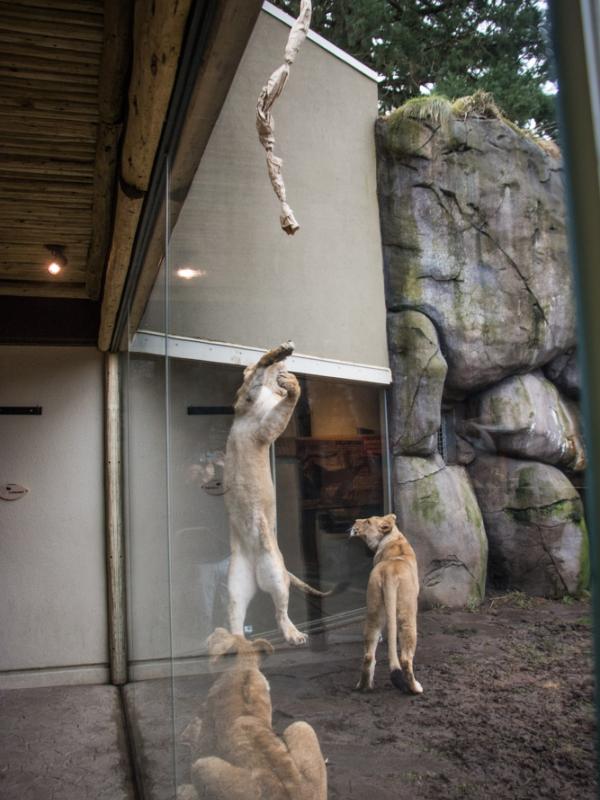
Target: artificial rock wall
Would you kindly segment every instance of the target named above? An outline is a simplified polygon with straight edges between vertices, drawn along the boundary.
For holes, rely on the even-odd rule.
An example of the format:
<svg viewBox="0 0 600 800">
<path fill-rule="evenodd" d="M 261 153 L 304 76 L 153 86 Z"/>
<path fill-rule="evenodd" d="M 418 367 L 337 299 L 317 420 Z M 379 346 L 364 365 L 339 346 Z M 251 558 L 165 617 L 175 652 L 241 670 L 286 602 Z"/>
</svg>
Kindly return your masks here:
<svg viewBox="0 0 600 800">
<path fill-rule="evenodd" d="M 414 119 L 395 114 L 377 122 L 378 186 L 385 273 L 389 348 L 393 379 L 391 434 L 394 462 L 394 501 L 399 523 L 418 553 L 424 606 L 477 604 L 484 596 L 487 576 L 493 586 L 550 596 L 578 592 L 586 581 L 587 539 L 581 499 L 572 481 L 586 466 L 580 430 L 574 301 L 565 227 L 561 158 L 496 118 L 455 117 L 437 122 L 430 118 Z M 442 421 L 443 456 L 439 454 Z"/>
</svg>

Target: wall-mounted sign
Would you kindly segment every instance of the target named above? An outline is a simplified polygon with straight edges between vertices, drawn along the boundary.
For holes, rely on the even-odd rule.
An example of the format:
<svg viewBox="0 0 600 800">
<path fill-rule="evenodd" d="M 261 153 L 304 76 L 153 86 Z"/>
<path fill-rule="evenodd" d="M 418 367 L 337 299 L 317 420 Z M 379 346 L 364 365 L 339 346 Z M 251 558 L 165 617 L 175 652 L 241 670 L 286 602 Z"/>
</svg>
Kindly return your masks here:
<svg viewBox="0 0 600 800">
<path fill-rule="evenodd" d="M 0 406 L 0 415 L 42 415 L 42 406 Z"/>
<path fill-rule="evenodd" d="M 12 483 L 6 483 L 4 484 L 0 484 L 0 499 L 11 501 L 19 499 L 29 492 L 28 488 Z"/>
</svg>

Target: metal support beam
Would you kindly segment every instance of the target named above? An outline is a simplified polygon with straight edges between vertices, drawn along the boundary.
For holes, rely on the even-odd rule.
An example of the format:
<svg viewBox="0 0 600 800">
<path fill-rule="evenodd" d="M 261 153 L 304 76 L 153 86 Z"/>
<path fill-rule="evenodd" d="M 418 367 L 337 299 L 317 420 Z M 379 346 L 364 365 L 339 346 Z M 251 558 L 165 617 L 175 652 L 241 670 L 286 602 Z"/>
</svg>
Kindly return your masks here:
<svg viewBox="0 0 600 800">
<path fill-rule="evenodd" d="M 127 647 L 124 538 L 122 486 L 120 387 L 119 354 L 107 353 L 105 357 L 105 400 L 104 404 L 105 426 L 105 496 L 106 552 L 108 598 L 109 648 L 111 682 L 117 686 L 127 683 Z"/>
<path fill-rule="evenodd" d="M 596 0 L 552 0 L 550 4 L 554 50 L 559 82 L 559 107 L 561 127 L 561 142 L 566 164 L 566 185 L 569 214 L 569 234 L 571 254 L 573 258 L 577 299 L 578 351 L 583 380 L 582 395 L 588 468 L 586 476 L 586 515 L 590 537 L 590 556 L 594 626 L 596 681 L 600 675 L 600 476 L 598 459 L 600 455 L 600 354 L 598 348 L 600 337 L 600 316 L 597 311 L 600 294 L 600 272 L 597 265 L 600 245 L 600 17 Z M 600 724 L 600 706 L 596 697 L 597 718 Z"/>
</svg>

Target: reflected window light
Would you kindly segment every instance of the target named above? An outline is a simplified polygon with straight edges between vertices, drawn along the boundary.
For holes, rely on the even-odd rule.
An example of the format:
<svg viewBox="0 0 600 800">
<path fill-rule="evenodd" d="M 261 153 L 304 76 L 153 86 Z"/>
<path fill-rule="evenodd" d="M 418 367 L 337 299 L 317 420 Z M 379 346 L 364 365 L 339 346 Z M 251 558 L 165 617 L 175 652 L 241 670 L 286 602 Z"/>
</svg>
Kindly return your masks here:
<svg viewBox="0 0 600 800">
<path fill-rule="evenodd" d="M 177 269 L 176 274 L 177 276 L 187 280 L 194 278 L 199 277 L 206 275 L 206 271 L 204 270 L 185 267 Z"/>
</svg>

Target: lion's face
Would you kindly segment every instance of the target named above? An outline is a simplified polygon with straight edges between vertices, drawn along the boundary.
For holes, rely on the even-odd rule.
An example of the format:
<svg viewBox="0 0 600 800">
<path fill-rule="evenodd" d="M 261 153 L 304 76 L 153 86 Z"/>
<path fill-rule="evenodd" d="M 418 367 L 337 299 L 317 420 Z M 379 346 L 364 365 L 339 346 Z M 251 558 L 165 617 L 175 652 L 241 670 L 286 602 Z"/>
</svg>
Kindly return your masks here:
<svg viewBox="0 0 600 800">
<path fill-rule="evenodd" d="M 357 537 L 362 539 L 371 550 L 375 551 L 379 545 L 382 539 L 394 529 L 396 521 L 396 517 L 393 513 L 385 516 L 374 516 L 363 519 L 357 519 L 351 529 L 350 533 L 350 537 Z"/>
</svg>

